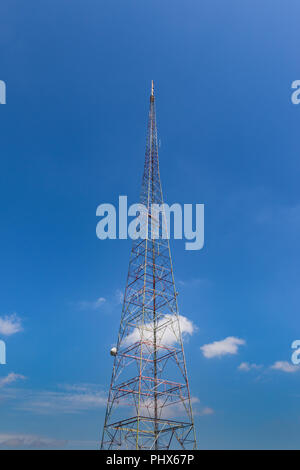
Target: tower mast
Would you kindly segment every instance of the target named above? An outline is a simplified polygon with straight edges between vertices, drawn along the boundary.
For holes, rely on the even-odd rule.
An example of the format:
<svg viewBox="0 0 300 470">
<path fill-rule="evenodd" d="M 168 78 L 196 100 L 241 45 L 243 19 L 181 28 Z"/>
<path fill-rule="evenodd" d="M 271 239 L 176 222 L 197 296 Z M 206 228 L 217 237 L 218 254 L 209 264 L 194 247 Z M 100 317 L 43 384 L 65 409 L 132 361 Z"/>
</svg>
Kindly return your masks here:
<svg viewBox="0 0 300 470">
<path fill-rule="evenodd" d="M 158 412 L 157 381 L 157 343 L 156 332 L 157 328 L 156 311 L 156 270 L 155 261 L 156 263 L 155 254 L 155 240 L 153 239 L 151 240 L 152 248 L 152 254 L 153 274 L 152 278 L 153 282 L 153 355 L 154 377 L 154 440 L 155 450 L 159 449 L 158 448 Z M 154 170 L 153 159 L 151 159 L 151 163 L 152 167 L 151 170 L 152 200 L 152 204 L 155 204 L 154 193 L 155 195 L 154 184 Z M 153 79 L 151 83 L 151 87 L 150 106 L 152 102 L 154 106 L 154 84 Z M 153 126 L 157 123 L 155 123 L 155 115 L 152 121 L 152 136 L 155 140 L 156 130 Z M 152 147 L 156 144 L 152 141 Z"/>
<path fill-rule="evenodd" d="M 160 178 L 154 90 L 154 84 L 152 79 L 151 87 L 149 116 L 144 169 L 140 202 L 146 209 L 142 231 L 147 236 L 133 240 L 119 332 L 107 405 L 101 445 L 101 449 L 196 449 L 196 440 L 188 380 L 180 326 L 180 319 L 168 237 L 163 237 L 167 232 L 166 216 L 163 206 L 163 198 Z M 161 212 L 153 209 L 153 204 L 160 208 Z"/>
</svg>

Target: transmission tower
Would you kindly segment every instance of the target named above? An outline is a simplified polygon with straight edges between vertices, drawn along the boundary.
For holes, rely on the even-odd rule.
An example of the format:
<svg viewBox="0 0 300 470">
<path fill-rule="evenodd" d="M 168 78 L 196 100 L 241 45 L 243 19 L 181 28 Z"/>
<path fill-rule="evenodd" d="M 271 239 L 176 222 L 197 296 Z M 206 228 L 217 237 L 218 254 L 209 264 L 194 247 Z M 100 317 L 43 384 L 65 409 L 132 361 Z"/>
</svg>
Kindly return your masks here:
<svg viewBox="0 0 300 470">
<path fill-rule="evenodd" d="M 165 211 L 158 215 L 154 213 L 152 204 L 164 204 L 160 180 L 154 90 L 152 81 L 145 161 L 140 201 L 146 208 L 145 223 L 147 236 L 133 241 L 123 305 L 117 346 L 110 351 L 114 358 L 114 362 L 103 431 L 101 449 L 137 450 L 146 449 L 158 450 L 163 449 L 196 449 L 196 440 L 189 387 L 180 325 L 181 319 L 178 311 L 177 298 L 168 237 L 152 236 L 159 231 L 167 234 Z"/>
</svg>

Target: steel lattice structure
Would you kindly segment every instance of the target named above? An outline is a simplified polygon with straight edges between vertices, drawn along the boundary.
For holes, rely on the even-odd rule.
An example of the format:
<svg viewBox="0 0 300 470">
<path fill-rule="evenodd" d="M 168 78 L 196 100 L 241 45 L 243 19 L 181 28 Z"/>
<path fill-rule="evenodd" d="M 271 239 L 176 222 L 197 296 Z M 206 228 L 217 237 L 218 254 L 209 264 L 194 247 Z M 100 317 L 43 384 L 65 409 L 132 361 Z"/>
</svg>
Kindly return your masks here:
<svg viewBox="0 0 300 470">
<path fill-rule="evenodd" d="M 140 201 L 147 209 L 145 220 L 147 236 L 133 241 L 118 338 L 108 399 L 102 438 L 101 449 L 154 449 L 196 449 L 196 440 L 189 387 L 180 324 L 180 319 L 168 237 L 151 236 L 155 230 L 166 230 L 166 218 L 163 210 L 159 217 L 152 211 L 152 204 L 163 204 L 163 200 L 159 169 L 158 148 L 154 92 L 152 83 L 145 161 Z"/>
</svg>

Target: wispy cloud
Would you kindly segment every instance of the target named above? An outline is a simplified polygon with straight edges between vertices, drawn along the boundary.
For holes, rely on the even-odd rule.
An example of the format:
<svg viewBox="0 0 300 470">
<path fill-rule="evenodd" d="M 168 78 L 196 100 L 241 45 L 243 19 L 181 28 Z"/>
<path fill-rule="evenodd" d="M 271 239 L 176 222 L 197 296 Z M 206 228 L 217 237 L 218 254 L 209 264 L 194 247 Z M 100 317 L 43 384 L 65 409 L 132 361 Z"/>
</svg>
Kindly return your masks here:
<svg viewBox="0 0 300 470">
<path fill-rule="evenodd" d="M 17 406 L 18 409 L 33 412 L 37 414 L 72 414 L 97 409 L 106 406 L 107 397 L 105 392 L 95 385 L 91 384 L 81 384 L 77 385 L 68 385 L 60 386 L 61 390 L 57 391 L 26 391 L 23 398 Z"/>
<path fill-rule="evenodd" d="M 6 376 L 2 378 L 0 376 L 0 388 L 5 387 L 3 386 L 9 385 L 19 380 L 23 380 L 26 378 L 22 375 L 11 372 Z"/>
<path fill-rule="evenodd" d="M 238 370 L 247 372 L 254 369 L 260 369 L 264 366 L 261 365 L 258 365 L 254 363 L 244 362 L 243 362 L 238 366 Z"/>
<path fill-rule="evenodd" d="M 68 441 L 63 440 L 51 439 L 36 435 L 24 434 L 0 434 L 0 448 L 5 449 L 37 449 L 60 448 L 64 448 L 67 444 Z"/>
<path fill-rule="evenodd" d="M 290 205 L 278 204 L 274 205 L 267 206 L 262 207 L 260 211 L 257 215 L 257 222 L 264 224 L 279 224 L 283 228 L 291 224 L 295 225 L 295 224 L 299 225 L 300 221 L 300 204 Z"/>
<path fill-rule="evenodd" d="M 210 407 L 201 405 L 201 404 L 200 400 L 196 397 L 191 397 L 191 401 L 193 408 L 193 414 L 196 416 L 204 416 L 211 415 L 215 413 L 214 409 Z"/>
<path fill-rule="evenodd" d="M 209 287 L 207 286 L 211 285 L 211 281 L 207 279 L 203 278 L 190 278 L 192 279 L 182 280 L 178 280 L 176 284 L 183 287 L 190 287 L 194 288 L 199 287 Z"/>
<path fill-rule="evenodd" d="M 116 289 L 115 294 L 116 303 L 118 304 L 122 304 L 123 302 L 124 296 L 124 292 L 120 289 Z"/>
<path fill-rule="evenodd" d="M 286 361 L 276 361 L 270 368 L 275 370 L 279 370 L 284 372 L 287 373 L 294 373 L 300 370 L 300 367 L 292 364 Z"/>
<path fill-rule="evenodd" d="M 204 407 L 199 411 L 195 413 L 199 415 L 200 416 L 205 416 L 214 414 L 215 412 L 212 408 L 208 407 Z"/>
<path fill-rule="evenodd" d="M 96 310 L 102 308 L 103 304 L 105 304 L 106 300 L 107 299 L 103 297 L 99 297 L 98 299 L 91 301 L 79 301 L 77 304 L 79 309 L 82 310 Z"/>
<path fill-rule="evenodd" d="M 203 355 L 207 358 L 220 357 L 226 355 L 233 355 L 238 353 L 238 347 L 245 344 L 245 340 L 235 337 L 230 336 L 222 340 L 203 345 L 200 349 L 202 350 Z"/>
<path fill-rule="evenodd" d="M 17 333 L 23 330 L 21 319 L 18 317 L 16 313 L 14 313 L 10 315 L 1 316 L 0 319 L 0 334 L 4 335 L 5 336 L 9 336 Z"/>
<path fill-rule="evenodd" d="M 101 296 L 94 300 L 83 300 L 73 303 L 79 310 L 85 310 L 100 311 L 109 314 L 120 308 L 120 306 L 123 302 L 123 298 L 124 294 L 122 290 L 116 289 L 111 295 L 107 297 Z"/>
</svg>

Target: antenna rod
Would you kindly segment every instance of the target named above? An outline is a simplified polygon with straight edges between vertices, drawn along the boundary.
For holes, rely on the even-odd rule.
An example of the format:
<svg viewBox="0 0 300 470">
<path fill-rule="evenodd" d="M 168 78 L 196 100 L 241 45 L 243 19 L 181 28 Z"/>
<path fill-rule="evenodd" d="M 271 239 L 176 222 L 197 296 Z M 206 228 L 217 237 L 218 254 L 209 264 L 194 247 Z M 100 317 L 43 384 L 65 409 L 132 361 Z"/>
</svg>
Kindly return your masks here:
<svg viewBox="0 0 300 470">
<path fill-rule="evenodd" d="M 150 103 L 153 103 L 154 101 L 154 82 L 155 81 L 151 80 L 151 92 L 150 99 Z"/>
</svg>

